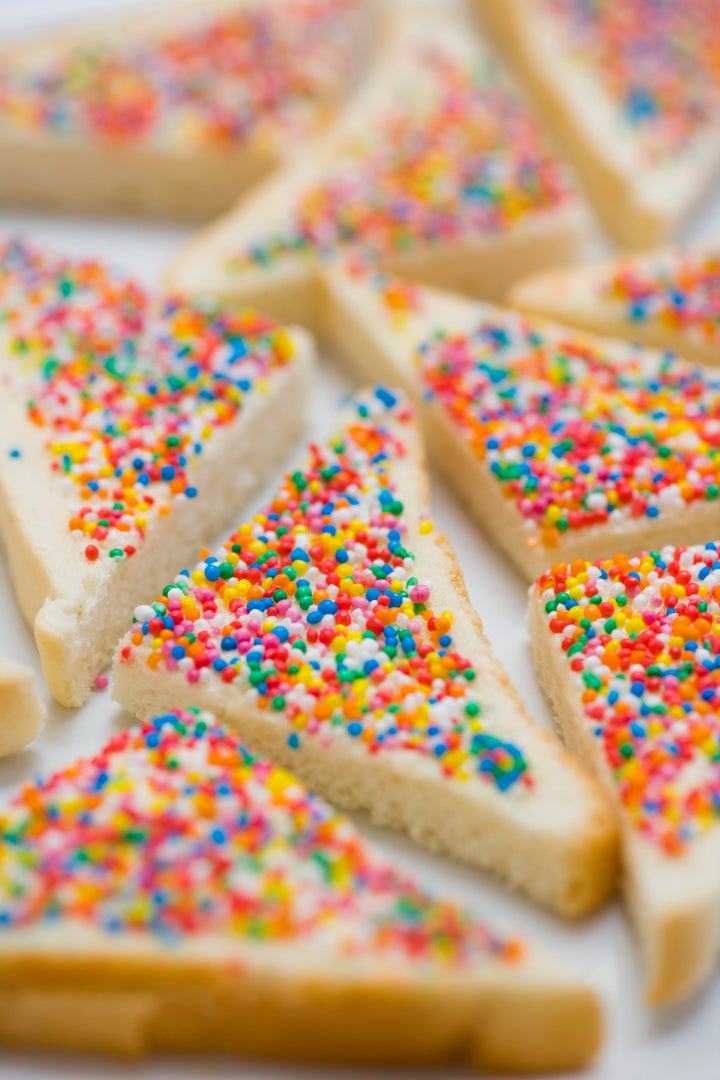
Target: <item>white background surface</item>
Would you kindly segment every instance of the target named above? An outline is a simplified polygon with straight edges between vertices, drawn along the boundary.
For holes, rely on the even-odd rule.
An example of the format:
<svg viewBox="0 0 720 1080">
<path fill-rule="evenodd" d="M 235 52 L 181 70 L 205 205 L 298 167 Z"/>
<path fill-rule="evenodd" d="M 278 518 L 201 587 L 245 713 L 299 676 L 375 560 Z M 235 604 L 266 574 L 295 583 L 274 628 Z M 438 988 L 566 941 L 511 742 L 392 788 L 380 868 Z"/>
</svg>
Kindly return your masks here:
<svg viewBox="0 0 720 1080">
<path fill-rule="evenodd" d="M 599 991 L 605 1003 L 608 1029 L 607 1047 L 594 1069 L 583 1075 L 594 1080 L 636 1080 L 651 1075 L 657 1080 L 674 1080 L 681 1075 L 696 1080 L 716 1080 L 720 1075 L 720 1050 L 716 1036 L 720 1015 L 720 985 L 716 982 L 698 999 L 678 1010 L 652 1015 L 641 1004 L 641 970 L 634 942 L 618 903 L 579 925 L 568 925 L 514 896 L 482 874 L 426 854 L 397 835 L 371 828 L 359 817 L 359 823 L 397 863 L 501 929 L 534 936 L 585 975 Z M 524 620 L 526 587 L 489 545 L 436 477 L 432 478 L 434 520 L 451 538 L 467 578 L 470 595 L 484 621 L 492 642 L 538 724 L 549 725 L 548 712 L 536 686 L 529 657 Z M 340 1080 L 418 1076 L 418 1072 L 370 1072 L 333 1068 L 278 1066 L 204 1058 L 185 1061 L 164 1059 L 134 1065 L 95 1059 L 4 1054 L 0 1056 L 0 1080 L 196 1080 Z M 31 239 L 67 253 L 96 254 L 124 266 L 149 284 L 157 282 L 167 261 L 190 234 L 187 230 L 128 223 L 93 221 L 0 213 L 0 236 L 19 231 Z M 0 761 L 0 801 L 20 782 L 71 762 L 78 755 L 97 751 L 113 730 L 129 721 L 105 693 L 96 693 L 81 711 L 67 711 L 52 703 L 46 729 L 34 745 L 14 757 Z M 118 5 L 119 0 L 0 0 L 0 45 L 19 31 L 55 25 L 64 18 Z M 32 636 L 20 618 L 4 565 L 0 560 L 0 652 L 39 669 Z M 334 405 L 353 384 L 328 358 L 319 372 L 312 431 L 317 438 L 330 432 Z M 687 235 L 692 239 L 720 235 L 720 191 Z M 263 505 L 260 494 L 250 509 Z M 454 0 L 436 0 L 444 6 Z"/>
</svg>

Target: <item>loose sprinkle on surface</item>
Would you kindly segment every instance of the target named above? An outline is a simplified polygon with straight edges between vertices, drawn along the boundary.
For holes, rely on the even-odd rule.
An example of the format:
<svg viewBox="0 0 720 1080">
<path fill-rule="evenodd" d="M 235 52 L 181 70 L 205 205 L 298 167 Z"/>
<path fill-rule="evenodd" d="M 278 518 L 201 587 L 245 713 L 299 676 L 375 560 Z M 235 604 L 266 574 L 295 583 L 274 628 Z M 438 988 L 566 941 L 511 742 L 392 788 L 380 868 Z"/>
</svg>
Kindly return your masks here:
<svg viewBox="0 0 720 1080">
<path fill-rule="evenodd" d="M 295 346 L 285 332 L 253 312 L 225 310 L 214 304 L 152 297 L 140 285 L 95 261 L 58 258 L 14 240 L 0 247 L 0 331 L 6 336 L 13 363 L 6 363 L 0 374 L 0 388 L 25 402 L 27 417 L 44 437 L 50 468 L 72 499 L 68 526 L 89 561 L 132 557 L 152 520 L 171 511 L 178 500 L 194 498 L 198 493 L 193 481 L 195 463 L 215 431 L 235 420 L 250 392 L 262 391 L 271 375 L 290 361 Z M 22 459 L 22 449 L 12 446 L 9 458 Z"/>
<path fill-rule="evenodd" d="M 325 945 L 349 956 L 385 955 L 423 962 L 461 964 L 486 954 L 511 963 L 522 955 L 522 943 L 497 937 L 449 903 L 437 902 L 371 852 L 351 825 L 286 772 L 251 753 L 207 715 L 195 710 L 167 715 L 114 736 L 95 758 L 82 760 L 43 781 L 25 786 L 0 818 L 0 927 L 8 930 L 67 919 L 89 924 L 109 933 L 149 933 L 170 947 L 195 934 L 219 934 L 256 943 L 294 940 L 316 948 Z"/>
<path fill-rule="evenodd" d="M 613 779 L 622 805 L 633 826 L 671 855 L 681 853 L 688 841 L 717 824 L 720 811 L 720 555 L 715 542 L 702 547 L 668 548 L 630 558 L 622 555 L 592 564 L 581 561 L 556 566 L 536 582 L 537 595 L 544 606 L 548 628 L 564 652 L 573 684 L 581 697 L 584 720 Z"/>
<path fill-rule="evenodd" d="M 463 780 L 478 778 L 502 791 L 531 786 L 533 776 L 520 749 L 492 734 L 492 711 L 483 700 L 481 673 L 453 646 L 453 613 L 432 610 L 432 584 L 416 576 L 406 512 L 393 479 L 393 466 L 408 454 L 402 428 L 412 416 L 405 402 L 381 387 L 356 401 L 352 420 L 338 437 L 325 446 L 313 445 L 307 466 L 289 475 L 268 508 L 238 530 L 217 555 L 208 555 L 194 570 L 182 572 L 154 603 L 137 607 L 131 641 L 122 646 L 119 659 L 147 664 L 155 671 L 185 678 L 192 684 L 222 681 L 257 708 L 282 714 L 292 727 L 287 744 L 297 750 L 307 738 L 318 738 L 325 746 L 347 737 L 370 754 L 408 750 L 435 761 L 443 774 Z M 419 532 L 430 533 L 433 526 L 424 518 Z"/>
</svg>

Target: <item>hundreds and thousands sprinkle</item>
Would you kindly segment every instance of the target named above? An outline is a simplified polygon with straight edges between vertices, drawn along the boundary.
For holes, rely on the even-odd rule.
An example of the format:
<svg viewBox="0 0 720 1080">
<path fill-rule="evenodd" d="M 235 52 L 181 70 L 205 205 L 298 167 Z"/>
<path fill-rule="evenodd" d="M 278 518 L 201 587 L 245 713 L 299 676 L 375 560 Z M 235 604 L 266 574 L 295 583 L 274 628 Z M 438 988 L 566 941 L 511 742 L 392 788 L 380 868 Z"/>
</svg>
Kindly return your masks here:
<svg viewBox="0 0 720 1080">
<path fill-rule="evenodd" d="M 409 407 L 382 388 L 354 403 L 354 415 L 341 435 L 325 446 L 314 445 L 307 465 L 288 477 L 266 510 L 238 529 L 217 555 L 208 555 L 194 570 L 181 573 L 153 604 L 137 607 L 135 630 L 120 651 L 120 661 L 148 664 L 157 673 L 201 685 L 216 681 L 256 708 L 283 716 L 290 726 L 288 746 L 299 749 L 308 738 L 330 747 L 338 738 L 349 738 L 371 754 L 409 750 L 436 762 L 441 774 L 465 780 L 478 778 L 503 790 L 532 784 L 527 762 L 517 747 L 494 736 L 482 694 L 482 674 L 453 646 L 453 612 L 433 610 L 431 584 L 417 576 L 405 508 L 393 479 L 394 465 L 407 454 L 402 428 L 412 419 Z M 432 533 L 430 521 L 420 523 L 420 534 Z"/>
<path fill-rule="evenodd" d="M 720 8 L 716 0 L 596 0 L 544 0 L 549 16 L 558 16 L 574 57 L 597 73 L 629 132 L 641 138 L 645 153 L 652 163 L 682 154 L 695 137 L 715 123 L 720 105 L 720 65 L 718 61 Z"/>
<path fill-rule="evenodd" d="M 65 921 L 90 925 L 107 933 L 149 934 L 171 947 L 193 935 L 208 934 L 250 943 L 296 941 L 360 958 L 372 955 L 456 965 L 487 954 L 508 962 L 523 955 L 520 942 L 500 939 L 449 903 L 437 902 L 370 851 L 352 826 L 286 772 L 249 752 L 208 715 L 193 711 L 161 716 L 145 725 L 116 734 L 94 758 L 80 761 L 43 781 L 25 786 L 0 816 L 0 932 Z"/>
<path fill-rule="evenodd" d="M 623 808 L 636 828 L 671 854 L 681 852 L 688 841 L 717 823 L 720 812 L 720 553 L 714 542 L 703 547 L 669 548 L 630 558 L 621 555 L 593 564 L 580 561 L 556 566 L 536 583 L 537 596 L 544 605 L 547 626 L 565 655 L 571 680 L 582 701 L 582 717 L 615 784 Z"/>
<path fill-rule="evenodd" d="M 530 215 L 571 204 L 575 198 L 567 171 L 553 152 L 519 94 L 492 58 L 479 50 L 470 55 L 427 42 L 411 44 L 413 76 L 389 85 L 384 110 L 376 107 L 350 137 L 345 137 L 326 174 L 304 191 L 286 228 L 262 235 L 232 256 L 228 269 L 238 271 L 253 266 L 267 266 L 284 257 L 331 256 L 338 248 L 352 246 L 370 260 L 404 253 L 414 245 L 460 242 L 469 236 L 500 233 Z"/>
<path fill-rule="evenodd" d="M 0 247 L 0 327 L 8 357 L 0 372 L 0 389 L 17 397 L 45 444 L 49 471 L 66 490 L 69 501 L 68 527 L 90 562 L 104 556 L 119 560 L 133 555 L 152 520 L 171 512 L 177 502 L 198 495 L 193 482 L 194 465 L 214 432 L 236 419 L 248 394 L 262 389 L 269 377 L 292 358 L 293 344 L 285 333 L 255 314 L 169 298 L 153 298 L 140 285 L 97 262 L 58 258 L 15 241 Z M 8 466 L 22 457 L 23 446 L 11 447 Z"/>
<path fill-rule="evenodd" d="M 720 253 L 688 251 L 661 254 L 655 261 L 646 259 L 623 262 L 602 283 L 603 295 L 621 303 L 627 318 L 636 323 L 654 323 L 661 329 L 674 333 L 689 332 L 703 341 L 714 342 L 720 337 Z"/>
<path fill-rule="evenodd" d="M 185 15 L 185 25 L 173 26 L 174 16 L 161 34 L 157 29 L 120 31 L 89 30 L 72 44 L 34 55 L 0 58 L 0 129 L 5 126 L 68 137 L 81 135 L 128 143 L 162 139 L 213 147 L 237 145 L 271 124 L 292 137 L 315 129 L 321 116 L 321 101 L 336 92 L 346 79 L 357 0 L 286 0 L 282 3 L 259 2 L 220 13 Z"/>
<path fill-rule="evenodd" d="M 627 347 L 607 346 L 598 340 L 550 329 L 515 316 L 482 319 L 467 335 L 438 332 L 419 349 L 418 360 L 426 396 L 444 408 L 524 520 L 529 545 L 555 546 L 564 532 L 681 512 L 686 508 L 717 500 L 720 495 L 720 379 L 666 354 Z"/>
</svg>

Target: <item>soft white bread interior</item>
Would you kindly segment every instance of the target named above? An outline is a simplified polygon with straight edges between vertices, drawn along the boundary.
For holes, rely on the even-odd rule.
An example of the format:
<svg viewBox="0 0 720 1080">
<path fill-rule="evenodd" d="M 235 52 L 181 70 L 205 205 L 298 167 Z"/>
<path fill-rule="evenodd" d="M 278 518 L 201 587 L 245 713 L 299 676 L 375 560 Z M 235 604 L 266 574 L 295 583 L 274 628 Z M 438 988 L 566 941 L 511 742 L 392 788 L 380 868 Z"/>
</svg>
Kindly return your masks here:
<svg viewBox="0 0 720 1080">
<path fill-rule="evenodd" d="M 453 634 L 441 643 L 429 631 L 410 623 L 416 645 L 386 653 L 375 622 L 388 600 L 371 593 L 349 625 L 357 628 L 358 644 L 343 645 L 345 631 L 315 602 L 307 612 L 274 613 L 274 575 L 264 600 L 254 567 L 247 571 L 258 598 L 248 609 L 242 603 L 245 556 L 233 576 L 226 555 L 249 544 L 246 530 L 236 533 L 224 550 L 176 580 L 167 604 L 186 593 L 183 612 L 204 611 L 201 626 L 212 648 L 192 646 L 188 658 L 176 663 L 173 642 L 185 654 L 188 626 L 181 620 L 171 641 L 159 639 L 149 609 L 139 609 L 135 626 L 119 644 L 113 671 L 113 696 L 134 715 L 144 719 L 167 708 L 198 704 L 238 731 L 247 742 L 299 774 L 311 787 L 340 807 L 367 811 L 376 823 L 408 832 L 418 843 L 499 875 L 512 886 L 564 915 L 578 915 L 600 905 L 614 890 L 617 850 L 608 810 L 597 789 L 551 737 L 533 725 L 508 677 L 494 656 L 465 589 L 463 577 L 447 541 L 429 529 L 427 481 L 419 436 L 403 399 L 381 390 L 360 396 L 343 416 L 338 428 L 342 454 L 337 460 L 330 448 L 313 448 L 313 460 L 325 461 L 323 475 L 346 477 L 357 468 L 368 486 L 347 488 L 359 532 L 375 530 L 377 485 L 385 484 L 402 508 L 397 527 L 407 554 L 405 566 L 393 572 L 398 589 L 410 572 L 418 581 L 427 611 L 443 617 Z M 266 635 L 279 619 L 281 636 L 308 659 L 300 677 L 313 686 L 313 669 L 323 671 L 327 689 L 318 686 L 310 699 L 290 675 L 278 676 L 270 659 L 269 675 L 280 688 L 263 690 L 260 673 L 238 657 L 228 673 L 225 648 L 256 623 L 255 603 L 263 605 Z M 308 472 L 309 491 L 318 491 L 310 506 L 310 538 L 301 516 L 282 540 L 310 543 L 310 565 L 299 571 L 319 589 L 328 564 L 315 561 L 328 537 L 318 526 L 318 513 L 332 536 L 348 519 L 342 498 L 337 511 L 320 509 L 338 496 L 333 486 L 323 495 L 321 481 Z M 417 660 L 433 648 L 456 650 L 477 674 L 461 686 L 435 666 L 435 696 L 428 702 Z M 271 505 L 282 516 L 284 503 L 302 471 L 293 474 Z M 356 584 L 365 581 L 362 560 L 367 541 L 357 548 L 346 544 L 360 561 L 353 571 Z M 483 755 L 494 746 L 504 762 L 501 776 Z M 385 456 L 378 467 L 365 453 L 366 440 Z M 217 581 L 218 559 L 231 584 L 207 585 L 208 574 Z M 345 666 L 358 664 L 361 681 L 345 682 Z M 261 546 L 270 523 L 254 526 Z M 355 649 L 369 650 L 366 661 L 355 660 Z M 206 588 L 215 590 L 210 607 Z"/>
<path fill-rule="evenodd" d="M 14 838 L 0 854 L 0 1042 L 5 1046 L 137 1056 L 154 1051 L 229 1053 L 318 1063 L 421 1066 L 453 1064 L 496 1072 L 539 1072 L 583 1066 L 595 1055 L 602 1037 L 601 1007 L 593 990 L 528 942 L 499 935 L 451 903 L 432 896 L 365 843 L 356 830 L 287 773 L 247 751 L 208 714 L 196 711 L 162 716 L 144 727 L 117 734 L 95 759 L 78 762 L 46 781 L 25 787 L 0 817 L 4 834 Z"/>
<path fill-rule="evenodd" d="M 622 839 L 623 865 L 623 895 L 640 945 L 645 965 L 645 988 L 648 1002 L 657 1006 L 673 1004 L 699 990 L 713 974 L 720 950 L 720 833 L 714 824 L 672 854 L 641 832 L 619 798 L 619 785 L 605 756 L 603 739 L 594 737 L 583 697 L 586 685 L 573 671 L 557 636 L 550 632 L 542 588 L 540 583 L 530 590 L 529 627 L 533 660 L 540 684 L 551 706 L 559 732 L 564 741 L 599 777 L 616 803 Z M 689 787 L 693 782 L 690 768 L 678 782 L 680 788 Z"/>
<path fill-rule="evenodd" d="M 571 273 L 555 270 L 532 275 L 517 282 L 508 293 L 508 302 L 520 310 L 557 320 L 595 333 L 626 338 L 655 348 L 672 350 L 690 361 L 708 365 L 720 364 L 720 336 L 717 325 L 717 314 L 712 301 L 720 263 L 717 250 L 708 246 L 701 249 L 667 249 L 640 256 L 627 256 L 602 264 L 578 267 Z"/>
<path fill-rule="evenodd" d="M 0 660 L 0 756 L 4 756 L 15 752 L 34 740 L 41 731 L 47 712 L 45 704 L 38 692 L 34 675 L 29 668 L 3 656 Z"/>
<path fill-rule="evenodd" d="M 570 344 L 580 357 L 586 351 L 612 369 L 627 366 L 628 373 L 651 382 L 666 365 L 666 357 L 659 351 L 638 348 L 618 339 L 598 337 L 541 318 L 521 316 L 517 311 L 463 298 L 451 293 L 425 288 L 350 263 L 330 267 L 323 273 L 321 309 L 327 341 L 361 379 L 385 379 L 402 386 L 420 407 L 434 461 L 486 533 L 529 581 L 555 562 L 607 556 L 619 549 L 638 551 L 674 542 L 697 543 L 714 534 L 718 513 L 713 499 L 698 499 L 686 504 L 664 503 L 656 516 L 639 515 L 571 529 L 546 539 L 539 528 L 530 528 L 511 498 L 506 498 L 488 463 L 482 431 L 476 448 L 473 437 L 429 388 L 423 374 L 426 352 L 447 337 L 465 338 L 480 327 L 497 328 L 506 344 L 525 339 L 526 344 L 517 355 L 529 356 L 538 347 L 549 358 Z M 511 372 L 514 353 L 502 345 L 488 361 Z M 461 403 L 467 399 L 468 388 L 458 384 L 457 397 Z M 527 347 L 527 331 L 537 336 L 532 348 Z M 483 411 L 483 399 L 474 398 L 478 415 Z"/>
<path fill-rule="evenodd" d="M 124 102 L 127 113 L 144 108 L 143 81 L 158 72 L 161 99 L 157 109 L 177 108 L 180 95 L 165 103 L 161 94 L 173 92 L 162 87 L 162 59 L 153 61 L 151 52 L 169 40 L 176 51 L 189 53 L 185 62 L 196 69 L 196 95 L 201 101 L 208 77 L 188 43 L 223 20 L 236 20 L 226 35 L 225 67 L 239 51 L 238 19 L 265 20 L 256 32 L 277 34 L 281 18 L 300 24 L 309 17 L 289 0 L 206 0 L 200 7 L 186 0 L 155 10 L 87 20 L 66 30 L 5 45 L 0 53 L 0 76 L 11 90 L 10 103 L 0 120 L 0 203 L 69 212 L 94 213 L 130 213 L 171 220 L 205 221 L 225 210 L 242 194 L 283 164 L 305 139 L 327 128 L 352 78 L 351 42 L 366 55 L 371 3 L 364 0 L 340 0 L 334 33 L 317 64 L 328 67 L 298 78 L 297 100 L 290 95 L 280 110 L 269 92 L 267 114 L 253 117 L 248 130 L 233 138 L 195 133 L 192 123 L 158 122 L 146 134 L 88 133 L 72 118 L 96 63 L 107 51 L 115 60 L 102 75 L 104 93 L 111 102 L 110 79 L 116 79 L 116 108 Z M 223 70 L 217 111 L 226 110 L 228 94 L 238 99 L 238 111 L 248 108 L 241 75 L 233 88 Z M 65 109 L 70 120 L 40 123 L 31 117 L 44 111 L 62 117 Z M 73 64 L 75 84 L 63 85 L 63 71 Z M 267 79 L 267 73 L 249 71 L 250 79 Z M 93 108 L 91 95 L 83 107 Z M 339 33 L 344 18 L 348 26 Z"/>
<path fill-rule="evenodd" d="M 553 172 L 560 196 L 515 194 L 516 207 L 496 212 L 498 220 L 478 224 L 478 205 L 467 194 L 460 170 L 468 150 L 452 144 L 454 128 L 488 132 L 497 172 L 512 175 L 514 147 L 498 145 L 496 108 L 487 104 L 498 86 L 515 111 L 525 113 L 524 101 L 468 22 L 458 14 L 418 1 L 403 5 L 389 22 L 384 47 L 370 73 L 335 127 L 306 154 L 239 203 L 235 209 L 194 238 L 168 271 L 170 285 L 190 294 L 204 293 L 250 304 L 286 322 L 299 322 L 320 336 L 324 327 L 317 311 L 316 267 L 339 249 L 372 249 L 372 262 L 430 284 L 499 299 L 522 272 L 575 262 L 585 235 L 585 212 L 557 158 L 539 136 L 540 150 L 525 150 L 545 157 L 537 173 Z M 374 156 L 389 173 L 374 190 L 362 174 Z M 437 159 L 423 151 L 423 141 L 431 124 L 439 125 Z M 412 213 L 404 216 L 402 187 L 407 184 Z M 340 193 L 323 194 L 330 180 L 340 184 Z M 534 119 L 527 114 L 524 131 L 537 131 Z M 446 220 L 458 213 L 466 217 L 458 226 Z M 428 221 L 436 222 L 435 235 L 428 235 Z M 390 239 L 382 232 L 393 219 Z M 474 98 L 467 87 L 480 87 Z M 454 202 L 446 193 L 457 190 Z"/>
<path fill-rule="evenodd" d="M 644 250 L 658 246 L 678 232 L 712 188 L 720 169 L 720 145 L 715 118 L 698 125 L 698 130 L 677 149 L 672 146 L 656 154 L 647 150 L 642 124 L 633 124 L 623 111 L 625 105 L 614 98 L 593 62 L 600 46 L 586 43 L 587 55 L 577 58 L 563 13 L 544 0 L 475 0 L 477 15 L 527 85 L 533 100 L 570 160 L 605 229 L 616 242 L 631 249 Z M 639 55 L 653 46 L 645 42 L 636 46 Z M 642 68 L 638 66 L 638 93 L 642 93 Z M 692 39 L 698 28 L 691 22 L 687 30 Z M 627 20 L 626 31 L 637 30 L 633 20 Z M 672 74 L 682 80 L 682 69 Z M 646 91 L 652 100 L 652 87 Z"/>
</svg>

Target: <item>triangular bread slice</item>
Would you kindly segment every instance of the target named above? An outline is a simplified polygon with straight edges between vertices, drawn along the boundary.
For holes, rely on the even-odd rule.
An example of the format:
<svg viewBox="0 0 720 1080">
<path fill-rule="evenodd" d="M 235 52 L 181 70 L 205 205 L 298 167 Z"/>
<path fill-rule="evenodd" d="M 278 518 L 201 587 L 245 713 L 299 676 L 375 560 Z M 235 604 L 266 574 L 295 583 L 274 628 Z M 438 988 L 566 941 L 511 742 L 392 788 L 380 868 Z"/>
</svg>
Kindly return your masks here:
<svg viewBox="0 0 720 1080">
<path fill-rule="evenodd" d="M 205 220 L 226 210 L 241 192 L 266 176 L 327 125 L 348 87 L 353 55 L 366 31 L 365 0 L 206 0 L 202 5 L 183 0 L 160 9 L 85 20 L 72 28 L 6 44 L 0 51 L 0 202 L 78 212 L 135 212 L 173 219 Z"/>
<path fill-rule="evenodd" d="M 548 143 L 523 98 L 466 19 L 442 6 L 411 2 L 395 13 L 383 53 L 334 131 L 189 244 L 169 272 L 170 285 L 187 293 L 206 293 L 251 304 L 279 318 L 322 330 L 315 316 L 315 267 L 337 251 L 355 248 L 372 262 L 430 283 L 498 298 L 522 272 L 573 262 L 583 234 L 580 204 L 566 169 Z"/>
<path fill-rule="evenodd" d="M 569 916 L 597 907 L 615 887 L 615 837 L 599 792 L 551 737 L 533 726 L 507 676 L 492 654 L 451 549 L 428 521 L 428 492 L 419 439 L 410 406 L 390 391 L 378 387 L 350 403 L 336 435 L 327 445 L 312 445 L 308 463 L 288 476 L 265 510 L 235 532 L 221 549 L 177 576 L 155 600 L 136 609 L 134 627 L 120 643 L 114 668 L 114 698 L 142 719 L 170 705 L 194 703 L 211 710 L 252 745 L 298 773 L 317 791 L 341 807 L 367 810 L 375 822 L 407 831 L 419 843 L 495 873 L 541 902 Z"/>
<path fill-rule="evenodd" d="M 58 701 L 69 707 L 81 704 L 107 662 L 137 603 L 229 522 L 271 467 L 281 459 L 301 430 L 314 347 L 302 331 L 286 331 L 254 313 L 151 294 L 136 282 L 95 261 L 63 258 L 11 241 L 0 250 L 0 530 L 20 606 L 34 632 L 48 686 Z"/>
<path fill-rule="evenodd" d="M 637 257 L 628 256 L 603 264 L 579 268 L 571 273 L 558 270 L 531 276 L 515 285 L 509 295 L 509 302 L 522 310 L 556 319 L 595 332 L 623 337 L 658 348 L 676 351 L 686 359 L 708 365 L 720 365 L 720 247 L 707 245 L 702 248 L 665 250 Z"/>
<path fill-rule="evenodd" d="M 708 369 L 692 366 L 665 353 L 589 334 L 505 308 L 474 302 L 351 265 L 326 271 L 323 308 L 327 339 L 362 377 L 400 382 L 423 406 L 423 416 L 437 463 L 485 531 L 530 581 L 556 561 L 609 556 L 616 550 L 637 551 L 673 542 L 702 542 L 720 527 L 720 459 L 716 456 L 720 426 L 720 378 Z"/>
<path fill-rule="evenodd" d="M 114 736 L 99 753 L 20 791 L 0 818 L 0 1044 L 133 1055 L 154 1051 L 231 1053 L 318 1062 L 421 1065 L 459 1063 L 478 1068 L 528 1072 L 581 1066 L 594 1055 L 601 1037 L 601 1011 L 593 991 L 526 942 L 499 935 L 451 903 L 434 898 L 365 843 L 354 827 L 286 772 L 250 752 L 207 713 L 174 712 Z"/>
<path fill-rule="evenodd" d="M 627 5 L 606 0 L 589 4 L 583 0 L 475 0 L 476 10 L 525 80 L 548 124 L 572 162 L 607 231 L 622 245 L 643 250 L 657 245 L 676 232 L 712 188 L 720 169 L 719 109 L 720 101 L 714 38 L 715 6 L 702 0 L 658 4 L 650 0 L 639 0 L 628 13 Z"/>
<path fill-rule="evenodd" d="M 671 1003 L 697 989 L 711 976 L 720 948 L 720 831 L 718 827 L 718 765 L 720 738 L 717 704 L 720 664 L 720 559 L 716 543 L 704 547 L 668 548 L 632 557 L 621 555 L 592 565 L 581 560 L 556 565 L 531 589 L 530 628 L 536 669 L 565 740 L 597 771 L 616 801 L 623 839 L 626 900 L 647 958 L 647 996 L 655 1004 Z"/>
</svg>

